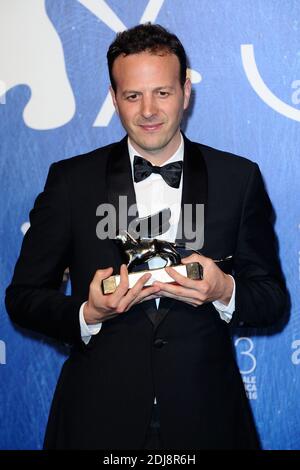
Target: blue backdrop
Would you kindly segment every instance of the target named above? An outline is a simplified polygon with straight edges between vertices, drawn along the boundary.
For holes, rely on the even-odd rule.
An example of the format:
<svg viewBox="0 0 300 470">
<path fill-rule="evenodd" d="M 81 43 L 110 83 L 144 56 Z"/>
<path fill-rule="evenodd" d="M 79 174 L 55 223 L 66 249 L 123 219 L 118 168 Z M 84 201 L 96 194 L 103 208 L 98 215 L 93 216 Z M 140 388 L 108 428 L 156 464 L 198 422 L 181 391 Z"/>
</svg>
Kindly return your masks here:
<svg viewBox="0 0 300 470">
<path fill-rule="evenodd" d="M 155 0 L 1 0 L 0 7 L 0 158 L 1 190 L 0 208 L 1 266 L 1 299 L 9 282 L 25 231 L 28 227 L 28 214 L 38 193 L 42 190 L 49 166 L 52 162 L 91 150 L 122 137 L 123 131 L 107 97 L 109 83 L 105 57 L 107 48 L 115 36 L 115 32 L 148 20 L 160 23 L 176 33 L 182 40 L 189 56 L 194 93 L 193 105 L 184 131 L 193 140 L 248 157 L 260 165 L 276 214 L 276 230 L 280 245 L 280 255 L 291 298 L 291 311 L 288 323 L 276 332 L 256 331 L 240 331 L 233 337 L 240 367 L 264 449 L 300 449 L 299 377 L 300 355 L 300 238 L 299 155 L 300 139 L 300 4 L 298 0 Z M 66 349 L 33 334 L 17 329 L 10 322 L 1 300 L 0 351 L 0 449 L 41 449 L 49 407 L 60 368 L 66 356 Z"/>
</svg>

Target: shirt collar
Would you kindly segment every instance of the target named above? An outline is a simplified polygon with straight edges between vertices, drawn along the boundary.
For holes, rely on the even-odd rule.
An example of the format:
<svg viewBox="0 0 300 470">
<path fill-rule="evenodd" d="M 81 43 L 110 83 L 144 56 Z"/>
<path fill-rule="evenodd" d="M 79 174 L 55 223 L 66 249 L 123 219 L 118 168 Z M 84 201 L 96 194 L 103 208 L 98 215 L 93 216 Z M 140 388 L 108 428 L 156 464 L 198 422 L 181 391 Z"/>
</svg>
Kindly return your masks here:
<svg viewBox="0 0 300 470">
<path fill-rule="evenodd" d="M 181 132 L 180 134 L 181 140 L 178 148 L 174 154 L 165 162 L 164 161 L 164 165 L 168 163 L 172 163 L 178 161 L 183 161 L 184 151 L 184 142 Z M 137 152 L 133 147 L 130 141 L 129 137 L 128 136 L 127 142 L 131 165 L 132 171 L 133 169 L 133 164 L 134 156 L 136 155 L 145 158 Z"/>
</svg>

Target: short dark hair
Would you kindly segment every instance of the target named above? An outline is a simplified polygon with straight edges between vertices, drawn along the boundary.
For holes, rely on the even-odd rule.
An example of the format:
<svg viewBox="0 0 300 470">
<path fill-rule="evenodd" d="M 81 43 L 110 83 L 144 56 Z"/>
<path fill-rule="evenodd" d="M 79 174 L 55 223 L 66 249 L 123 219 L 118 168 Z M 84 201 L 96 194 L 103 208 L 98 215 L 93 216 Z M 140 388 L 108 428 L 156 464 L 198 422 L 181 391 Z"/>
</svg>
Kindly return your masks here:
<svg viewBox="0 0 300 470">
<path fill-rule="evenodd" d="M 153 54 L 161 52 L 171 53 L 175 54 L 178 58 L 180 66 L 180 81 L 182 88 L 186 80 L 187 58 L 185 50 L 177 36 L 171 33 L 159 24 L 144 23 L 119 33 L 109 47 L 107 54 L 108 67 L 111 84 L 114 91 L 116 92 L 116 84 L 112 72 L 113 64 L 117 57 L 121 55 L 127 56 L 128 55 L 148 51 Z"/>
</svg>

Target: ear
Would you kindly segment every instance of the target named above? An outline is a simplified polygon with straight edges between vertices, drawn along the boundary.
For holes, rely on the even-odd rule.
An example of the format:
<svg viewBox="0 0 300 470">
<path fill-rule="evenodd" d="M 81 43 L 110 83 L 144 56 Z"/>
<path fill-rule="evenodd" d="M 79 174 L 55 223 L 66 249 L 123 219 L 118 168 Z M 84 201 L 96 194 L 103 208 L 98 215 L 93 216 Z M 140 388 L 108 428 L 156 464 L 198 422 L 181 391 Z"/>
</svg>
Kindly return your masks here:
<svg viewBox="0 0 300 470">
<path fill-rule="evenodd" d="M 184 94 L 184 110 L 188 108 L 189 103 L 191 94 L 192 87 L 190 78 L 188 77 L 187 77 L 185 82 L 183 90 Z"/>
<path fill-rule="evenodd" d="M 116 95 L 111 85 L 109 88 L 109 89 L 112 99 L 115 109 L 117 114 L 119 115 L 119 111 L 117 102 L 116 97 Z"/>
</svg>

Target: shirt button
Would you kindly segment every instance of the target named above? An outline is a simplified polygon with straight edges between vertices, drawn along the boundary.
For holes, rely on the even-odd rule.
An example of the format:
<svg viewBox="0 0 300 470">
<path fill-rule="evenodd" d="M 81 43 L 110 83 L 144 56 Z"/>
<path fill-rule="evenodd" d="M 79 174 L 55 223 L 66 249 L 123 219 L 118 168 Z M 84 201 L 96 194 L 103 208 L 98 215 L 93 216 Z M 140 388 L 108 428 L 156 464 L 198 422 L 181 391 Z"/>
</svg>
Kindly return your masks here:
<svg viewBox="0 0 300 470">
<path fill-rule="evenodd" d="M 165 340 L 160 338 L 156 338 L 153 343 L 154 347 L 158 349 L 161 349 L 164 345 L 168 344 L 168 341 Z"/>
</svg>

